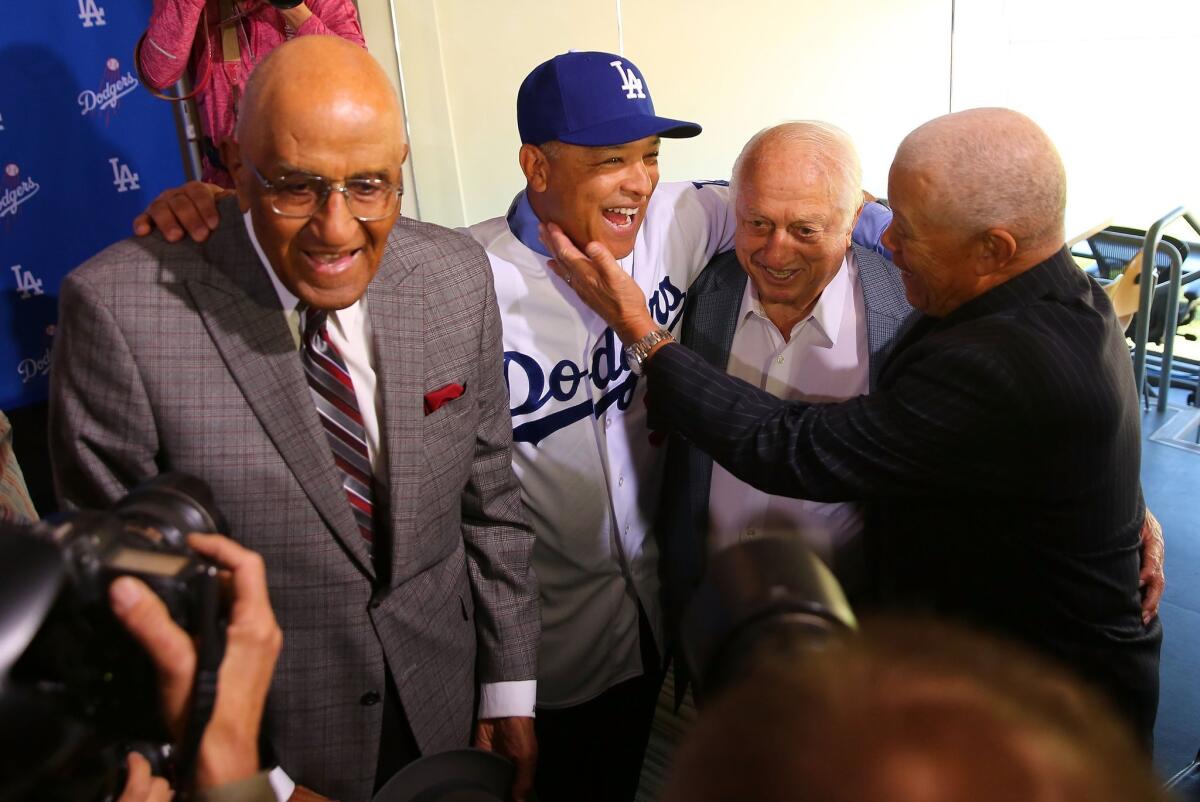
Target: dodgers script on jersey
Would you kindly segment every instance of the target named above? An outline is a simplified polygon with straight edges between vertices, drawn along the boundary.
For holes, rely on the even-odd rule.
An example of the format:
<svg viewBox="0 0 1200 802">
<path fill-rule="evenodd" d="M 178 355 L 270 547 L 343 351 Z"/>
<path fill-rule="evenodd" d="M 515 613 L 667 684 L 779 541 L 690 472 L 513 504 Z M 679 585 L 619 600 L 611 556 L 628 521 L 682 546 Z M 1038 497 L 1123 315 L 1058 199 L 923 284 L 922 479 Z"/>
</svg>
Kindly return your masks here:
<svg viewBox="0 0 1200 802">
<path fill-rule="evenodd" d="M 629 370 L 616 335 L 547 266 L 548 258 L 522 241 L 504 216 L 472 226 L 468 232 L 486 249 L 492 266 L 503 327 L 504 355 L 514 433 L 513 463 L 537 536 L 533 560 L 541 588 L 543 628 L 539 658 L 538 705 L 550 708 L 576 705 L 641 672 L 636 598 L 641 603 L 662 646 L 657 545 L 650 531 L 659 505 L 664 437 L 647 429 L 644 384 Z M 726 186 L 663 182 L 652 195 L 632 253 L 619 263 L 641 286 L 657 323 L 675 329 L 689 284 L 715 253 L 732 246 L 734 223 Z"/>
</svg>

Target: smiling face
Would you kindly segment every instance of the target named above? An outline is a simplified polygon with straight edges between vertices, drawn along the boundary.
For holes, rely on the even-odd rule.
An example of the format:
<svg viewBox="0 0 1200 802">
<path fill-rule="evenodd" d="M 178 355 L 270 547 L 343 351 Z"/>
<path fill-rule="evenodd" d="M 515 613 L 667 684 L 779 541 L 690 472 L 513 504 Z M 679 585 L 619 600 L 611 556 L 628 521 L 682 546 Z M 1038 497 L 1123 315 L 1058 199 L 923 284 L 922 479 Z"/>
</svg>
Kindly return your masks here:
<svg viewBox="0 0 1200 802">
<path fill-rule="evenodd" d="M 809 150 L 779 144 L 745 166 L 738 180 L 735 207 L 736 224 L 735 247 L 739 262 L 752 281 L 766 313 L 786 337 L 794 324 L 809 314 L 820 295 L 843 264 L 857 213 L 839 208 L 839 191 L 831 185 L 828 172 L 820 167 Z"/>
<path fill-rule="evenodd" d="M 894 163 L 889 176 L 889 198 L 894 218 L 882 237 L 882 244 L 892 251 L 893 261 L 901 273 L 907 299 L 913 307 L 931 316 L 943 317 L 982 292 L 981 280 L 972 268 L 971 237 L 942 223 L 930 195 L 937 195 L 938 191 L 924 171 L 909 169 Z"/>
<path fill-rule="evenodd" d="M 352 178 L 379 178 L 399 187 L 407 146 L 401 141 L 402 121 L 392 90 L 377 68 L 360 63 L 366 56 L 360 48 L 350 53 L 328 44 L 337 52 L 310 81 L 288 80 L 286 72 L 306 66 L 263 62 L 274 68 L 245 99 L 252 107 L 242 111 L 254 121 L 239 125 L 240 144 L 230 148 L 230 163 L 242 209 L 249 209 L 257 237 L 270 264 L 283 284 L 304 303 L 314 308 L 332 310 L 347 307 L 362 297 L 379 266 L 390 230 L 399 215 L 399 206 L 384 219 L 364 222 L 350 215 L 343 193 L 332 191 L 324 205 L 308 218 L 286 218 L 273 211 L 271 193 L 254 174 L 251 165 L 270 181 L 295 173 L 318 175 L 337 183 Z"/>
<path fill-rule="evenodd" d="M 660 139 L 656 135 L 622 145 L 594 147 L 555 143 L 544 150 L 531 145 L 523 145 L 521 162 L 528 181 L 530 202 L 541 221 L 557 223 L 580 249 L 593 241 L 601 242 L 618 260 L 632 252 L 638 231 L 643 222 L 648 202 L 659 180 L 658 161 Z"/>
</svg>

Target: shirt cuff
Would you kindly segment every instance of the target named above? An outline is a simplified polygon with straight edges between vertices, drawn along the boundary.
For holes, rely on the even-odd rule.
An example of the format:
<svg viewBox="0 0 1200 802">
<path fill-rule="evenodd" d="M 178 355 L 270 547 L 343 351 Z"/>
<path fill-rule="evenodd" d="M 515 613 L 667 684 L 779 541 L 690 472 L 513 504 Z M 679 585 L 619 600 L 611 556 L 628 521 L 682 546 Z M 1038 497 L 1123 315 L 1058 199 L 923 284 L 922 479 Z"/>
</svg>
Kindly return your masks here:
<svg viewBox="0 0 1200 802">
<path fill-rule="evenodd" d="M 273 798 L 273 789 L 269 782 L 268 772 L 262 771 L 248 778 L 232 782 L 213 788 L 200 791 L 195 795 L 196 802 L 263 802 L 264 799 Z"/>
<path fill-rule="evenodd" d="M 277 766 L 269 772 L 268 779 L 272 789 L 278 802 L 288 802 L 296 787 L 295 783 L 280 766 Z"/>
<path fill-rule="evenodd" d="M 515 717 L 533 717 L 536 698 L 536 680 L 482 683 L 478 718 L 485 719 Z"/>
</svg>

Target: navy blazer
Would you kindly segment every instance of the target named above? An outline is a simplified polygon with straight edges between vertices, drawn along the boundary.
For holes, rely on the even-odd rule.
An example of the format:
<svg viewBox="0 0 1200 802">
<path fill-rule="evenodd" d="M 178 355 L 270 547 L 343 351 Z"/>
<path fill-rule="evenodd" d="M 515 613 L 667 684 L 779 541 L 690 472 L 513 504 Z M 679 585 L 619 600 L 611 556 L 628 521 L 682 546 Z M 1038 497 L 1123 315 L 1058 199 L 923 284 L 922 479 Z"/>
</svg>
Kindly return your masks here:
<svg viewBox="0 0 1200 802">
<path fill-rule="evenodd" d="M 708 510 L 713 458 L 677 435 L 669 438 L 658 528 L 662 556 L 660 562 L 669 648 L 673 648 L 683 614 L 703 576 L 708 552 Z M 732 250 L 716 255 L 688 289 L 679 337 L 680 341 L 718 370 L 726 370 L 748 277 Z M 853 247 L 864 304 L 869 356 L 869 386 L 873 390 L 895 339 L 913 319 L 915 313 L 905 298 L 903 283 L 895 266 L 875 251 L 853 243 Z M 676 697 L 680 700 L 689 680 L 682 660 L 676 660 Z"/>
<path fill-rule="evenodd" d="M 826 501 L 864 500 L 868 561 L 883 600 L 891 606 L 934 612 L 1014 637 L 1056 657 L 1104 689 L 1149 744 L 1157 705 L 1161 624 L 1142 625 L 1138 584 L 1140 531 L 1145 511 L 1140 488 L 1140 416 L 1127 346 L 1104 292 L 1076 267 L 1065 248 L 1041 264 L 970 301 L 943 318 L 920 317 L 896 345 L 879 378 L 877 392 L 835 405 L 786 402 L 729 376 L 686 348 L 670 344 L 648 362 L 650 404 L 659 417 L 742 479 L 766 491 Z"/>
</svg>

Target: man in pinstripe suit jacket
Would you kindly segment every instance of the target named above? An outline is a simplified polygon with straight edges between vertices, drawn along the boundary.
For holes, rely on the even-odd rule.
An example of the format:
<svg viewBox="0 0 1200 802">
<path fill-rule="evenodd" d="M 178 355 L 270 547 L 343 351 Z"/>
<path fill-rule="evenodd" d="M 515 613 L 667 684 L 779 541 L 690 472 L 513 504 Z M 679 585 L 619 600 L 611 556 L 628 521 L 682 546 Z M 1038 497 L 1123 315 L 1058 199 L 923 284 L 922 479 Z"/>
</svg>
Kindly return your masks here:
<svg viewBox="0 0 1200 802">
<path fill-rule="evenodd" d="M 51 432 L 56 480 L 64 501 L 87 507 L 108 506 L 140 480 L 164 470 L 188 471 L 208 481 L 234 538 L 264 555 L 272 603 L 285 637 L 270 696 L 264 733 L 282 769 L 300 785 L 343 800 L 366 800 L 405 758 L 467 746 L 473 734 L 499 750 L 532 758 L 507 739 L 518 730 L 532 739 L 532 706 L 539 621 L 536 586 L 529 564 L 533 542 L 511 467 L 511 432 L 503 377 L 498 309 L 486 256 L 470 238 L 433 225 L 400 219 L 396 193 L 376 208 L 377 192 L 353 181 L 337 193 L 328 184 L 369 176 L 396 187 L 405 155 L 399 106 L 387 78 L 364 50 L 334 37 L 301 37 L 275 50 L 256 70 L 242 102 L 238 144 L 227 152 L 239 195 L 219 204 L 220 224 L 206 242 L 169 244 L 159 236 L 117 243 L 74 271 L 63 284 L 51 390 Z M 298 353 L 295 301 L 329 312 L 327 331 L 350 368 L 359 409 L 378 424 L 378 437 L 367 436 L 376 486 L 373 542 L 361 537 Z M 528 708 L 486 707 L 514 685 L 528 688 Z M 309 215 L 284 216 L 294 198 L 317 197 Z"/>
<path fill-rule="evenodd" d="M 1106 691 L 1146 744 L 1151 742 L 1158 695 L 1159 622 L 1142 623 L 1139 593 L 1139 534 L 1145 513 L 1139 480 L 1140 449 L 1139 412 L 1127 347 L 1103 291 L 1079 271 L 1062 245 L 1066 179 L 1060 158 L 1046 135 L 1027 117 L 1005 109 L 978 109 L 938 118 L 911 133 L 900 146 L 890 174 L 889 195 L 895 217 L 884 238 L 903 276 L 907 299 L 924 314 L 894 347 L 874 393 L 835 405 L 787 402 L 723 374 L 691 351 L 668 341 L 638 348 L 650 380 L 648 396 L 656 415 L 739 477 L 768 492 L 832 501 L 861 499 L 865 502 L 868 555 L 879 592 L 889 604 L 951 616 L 1022 640 L 1057 658 Z M 590 261 L 552 228 L 546 233 L 558 269 L 628 344 L 643 343 L 655 330 L 636 291 L 594 245 Z"/>
<path fill-rule="evenodd" d="M 830 124 L 803 120 L 763 130 L 748 142 L 734 165 L 731 202 L 736 219 L 735 250 L 715 256 L 688 290 L 679 340 L 713 366 L 750 381 L 780 397 L 805 400 L 840 400 L 873 390 L 893 342 L 913 316 L 897 268 L 877 252 L 847 239 L 863 204 L 859 160 L 849 136 Z M 861 515 L 855 503 L 832 504 L 779 498 L 757 492 L 713 465 L 711 456 L 677 436 L 669 440 L 659 526 L 668 632 L 674 633 L 703 574 L 708 554 L 747 537 L 796 531 L 830 566 L 847 589 L 860 590 L 863 582 Z M 686 665 L 675 660 L 677 699 L 687 685 Z"/>
</svg>

